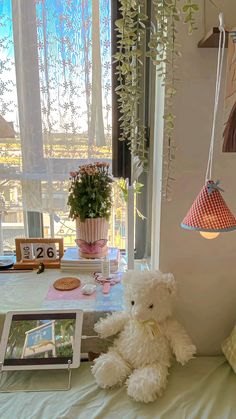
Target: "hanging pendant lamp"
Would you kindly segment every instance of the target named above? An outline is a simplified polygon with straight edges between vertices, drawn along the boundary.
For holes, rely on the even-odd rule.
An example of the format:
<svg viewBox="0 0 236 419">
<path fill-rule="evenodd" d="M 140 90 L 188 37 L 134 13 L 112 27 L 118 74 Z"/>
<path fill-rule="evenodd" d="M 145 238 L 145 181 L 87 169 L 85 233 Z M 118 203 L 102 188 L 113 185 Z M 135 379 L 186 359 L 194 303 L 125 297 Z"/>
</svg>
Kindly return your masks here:
<svg viewBox="0 0 236 419">
<path fill-rule="evenodd" d="M 215 182 L 212 179 L 212 171 L 215 135 L 215 131 L 216 121 L 220 91 L 225 45 L 225 31 L 223 23 L 223 14 L 220 12 L 219 19 L 220 23 L 219 27 L 220 33 L 217 66 L 216 84 L 215 95 L 215 100 L 212 131 L 206 175 L 205 184 L 201 190 L 181 224 L 181 227 L 185 229 L 199 231 L 202 236 L 208 239 L 212 239 L 218 236 L 222 232 L 228 232 L 236 229 L 236 220 L 224 200 L 220 192 L 224 192 L 219 186 L 219 181 Z"/>
</svg>

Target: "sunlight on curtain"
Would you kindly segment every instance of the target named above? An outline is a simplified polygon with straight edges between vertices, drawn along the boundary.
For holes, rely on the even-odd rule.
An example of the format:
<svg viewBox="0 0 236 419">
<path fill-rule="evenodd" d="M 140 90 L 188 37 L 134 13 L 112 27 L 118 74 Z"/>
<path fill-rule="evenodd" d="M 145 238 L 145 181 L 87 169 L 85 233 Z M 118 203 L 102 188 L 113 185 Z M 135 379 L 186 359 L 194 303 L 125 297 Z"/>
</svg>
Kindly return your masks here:
<svg viewBox="0 0 236 419">
<path fill-rule="evenodd" d="M 56 235 L 66 226 L 74 237 L 74 225 L 67 219 L 68 172 L 77 169 L 80 164 L 100 160 L 111 161 L 111 45 L 110 0 L 8 0 L 0 0 L 0 193 L 5 202 L 0 209 L 4 229 L 13 212 L 20 213 L 20 223 L 16 221 L 15 229 L 20 224 L 21 234 L 27 234 L 26 223 L 27 211 L 40 211 L 44 213 L 46 235 Z M 112 219 L 111 241 L 114 245 L 115 235 L 122 242 L 124 218 L 124 208 L 119 189 L 115 186 L 114 191 L 115 204 Z M 10 195 L 17 196 L 18 201 L 11 201 Z"/>
<path fill-rule="evenodd" d="M 16 81 L 14 51 L 13 30 L 11 0 L 0 1 L 0 255 L 3 250 L 12 250 L 14 243 L 13 238 L 16 236 L 21 237 L 25 235 L 22 202 L 22 191 L 21 182 L 17 180 L 17 172 L 21 171 L 22 167 L 21 148 L 19 134 L 19 126 Z"/>
<path fill-rule="evenodd" d="M 76 0 L 60 1 L 45 0 L 38 1 L 36 6 L 40 84 L 43 129 L 46 157 L 61 158 L 58 145 L 66 138 L 63 150 L 63 158 L 80 158 L 97 157 L 97 152 L 110 158 L 111 154 L 111 73 L 110 24 L 109 16 L 110 12 L 110 4 L 109 0 L 80 1 Z"/>
</svg>

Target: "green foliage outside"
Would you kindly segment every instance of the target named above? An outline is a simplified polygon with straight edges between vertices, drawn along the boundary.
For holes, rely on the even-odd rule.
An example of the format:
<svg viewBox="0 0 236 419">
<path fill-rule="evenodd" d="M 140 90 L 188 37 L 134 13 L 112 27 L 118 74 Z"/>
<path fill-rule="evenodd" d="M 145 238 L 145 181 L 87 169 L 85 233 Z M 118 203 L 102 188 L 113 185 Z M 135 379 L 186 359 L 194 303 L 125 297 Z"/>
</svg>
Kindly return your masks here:
<svg viewBox="0 0 236 419">
<path fill-rule="evenodd" d="M 39 342 L 38 346 L 45 346 L 46 343 L 54 344 L 56 351 L 56 357 L 67 357 L 73 356 L 72 341 L 74 337 L 75 319 L 63 319 L 61 320 L 55 320 L 55 342 L 50 341 L 45 341 Z M 21 358 L 22 353 L 25 341 L 25 332 L 32 330 L 40 325 L 40 321 L 36 320 L 24 320 L 20 321 L 13 321 L 10 329 L 7 347 L 7 350 L 5 358 L 8 359 L 16 359 Z M 32 358 L 40 358 L 44 357 L 43 353 L 35 353 Z M 51 351 L 49 351 L 49 356 L 52 356 Z"/>
<path fill-rule="evenodd" d="M 25 340 L 25 332 L 36 327 L 37 327 L 37 323 L 36 319 L 31 321 L 27 320 L 28 321 L 13 321 L 10 329 L 8 341 L 6 358 L 11 358 L 13 354 L 13 351 L 15 351 L 14 354 L 15 357 L 20 358 L 21 356 Z"/>
</svg>

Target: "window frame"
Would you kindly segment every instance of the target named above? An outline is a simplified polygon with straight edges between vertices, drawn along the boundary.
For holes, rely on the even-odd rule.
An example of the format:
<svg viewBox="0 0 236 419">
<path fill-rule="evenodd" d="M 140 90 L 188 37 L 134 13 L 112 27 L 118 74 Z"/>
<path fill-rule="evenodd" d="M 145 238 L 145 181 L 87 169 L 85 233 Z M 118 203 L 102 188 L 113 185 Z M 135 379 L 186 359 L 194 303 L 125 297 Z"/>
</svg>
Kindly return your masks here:
<svg viewBox="0 0 236 419">
<path fill-rule="evenodd" d="M 114 177 L 121 177 L 129 180 L 129 185 L 131 182 L 131 153 L 126 141 L 120 141 L 120 126 L 119 119 L 121 115 L 118 106 L 118 97 L 115 90 L 118 85 L 118 77 L 116 73 L 116 63 L 112 62 L 112 67 L 112 170 Z M 142 193 L 136 196 L 136 203 L 143 215 L 147 218 L 147 214 L 149 214 L 149 219 L 141 219 L 137 215 L 135 222 L 135 253 L 137 258 L 141 258 L 150 253 L 150 236 L 147 232 L 150 223 L 151 213 L 150 209 L 152 204 L 150 177 L 146 171 L 140 177 L 139 181 L 143 184 Z M 139 106 L 138 112 L 143 116 L 144 124 L 146 128 L 147 152 L 149 152 L 150 144 L 150 129 L 152 113 L 150 108 L 152 104 L 152 99 L 150 93 L 150 85 L 152 81 L 152 69 L 150 65 L 150 59 L 144 55 L 148 47 L 150 32 L 149 28 L 151 20 L 152 6 L 150 1 L 145 0 L 145 10 L 148 17 L 146 34 L 146 38 L 144 43 L 143 60 L 143 72 L 142 81 L 144 96 L 144 101 Z M 118 51 L 117 46 L 116 30 L 115 21 L 121 18 L 121 13 L 119 9 L 120 5 L 120 0 L 111 0 L 111 16 L 112 22 L 111 26 L 112 30 L 111 38 L 112 42 L 112 56 Z"/>
<path fill-rule="evenodd" d="M 37 43 L 36 5 L 34 0 L 23 1 L 19 0 L 11 0 L 12 6 L 12 13 L 13 29 L 16 79 L 22 82 L 17 84 L 17 91 L 18 103 L 25 103 L 24 110 L 19 106 L 18 110 L 19 114 L 19 121 L 21 136 L 21 145 L 23 170 L 33 175 L 35 171 L 40 174 L 45 166 L 48 158 L 44 156 L 43 147 L 42 120 L 40 94 L 40 85 Z M 43 237 L 43 213 L 38 211 L 24 211 L 25 231 L 29 237 Z M 38 191 L 38 200 L 42 199 L 41 179 L 32 181 L 35 183 L 35 190 Z M 50 235 L 54 238 L 54 214 L 50 213 Z M 63 163 L 68 166 L 68 174 L 69 172 L 69 165 L 73 165 L 74 159 L 71 159 L 68 165 L 68 158 L 60 158 L 60 165 Z M 31 126 L 32 122 L 35 128 L 33 135 L 27 131 L 27 126 Z M 77 165 L 84 164 L 84 160 L 76 160 Z M 27 39 L 33 39 L 29 50 Z M 24 187 L 22 182 L 22 194 L 24 194 Z M 53 180 L 57 181 L 57 172 Z M 110 6 L 113 7 L 113 1 L 111 0 Z M 30 167 L 26 166 L 30 160 Z M 97 161 L 96 158 L 90 160 Z M 23 77 L 26 73 L 27 77 Z M 29 119 L 29 124 L 26 123 Z"/>
<path fill-rule="evenodd" d="M 19 120 L 24 119 L 24 126 L 28 126 L 25 120 L 30 119 L 32 124 L 32 116 L 37 127 L 35 136 L 30 133 L 26 132 L 20 127 L 22 135 L 22 154 L 25 166 L 23 170 L 27 172 L 27 163 L 28 155 L 34 153 L 37 157 L 33 165 L 31 163 L 31 171 L 42 171 L 47 159 L 43 154 L 42 123 L 40 95 L 40 88 L 35 89 L 38 93 L 33 95 L 29 93 L 33 85 L 39 85 L 39 76 L 37 46 L 37 42 L 34 43 L 34 51 L 33 51 L 35 71 L 28 71 L 32 68 L 27 57 L 32 61 L 32 51 L 29 52 L 27 45 L 27 39 L 32 36 L 37 38 L 36 15 L 35 0 L 28 0 L 27 3 L 20 0 L 11 0 L 12 4 L 12 13 L 15 57 L 16 63 L 16 73 L 20 71 L 28 75 L 24 79 L 24 86 L 19 88 L 19 82 L 17 88 L 18 103 L 27 101 L 27 108 L 23 115 L 19 115 Z M 111 72 L 112 80 L 112 170 L 114 177 L 120 177 L 131 180 L 131 154 L 126 141 L 119 141 L 120 133 L 120 112 L 118 108 L 118 97 L 114 91 L 118 84 L 116 72 L 116 63 L 112 63 L 112 68 Z M 43 213 L 34 211 L 24 211 L 25 227 L 25 231 L 29 237 L 43 237 Z M 116 33 L 115 21 L 121 17 L 119 0 L 110 0 L 111 14 L 111 52 L 112 56 L 117 52 Z M 149 112 L 147 104 L 149 101 L 148 79 L 149 75 L 149 63 L 147 59 L 144 60 L 145 71 L 144 75 L 145 95 L 145 101 L 139 111 L 145 115 L 144 119 L 146 127 L 148 127 Z M 142 253 L 145 246 L 143 233 L 144 229 L 143 222 L 137 218 L 136 224 L 140 230 L 137 240 L 136 246 Z M 146 199 L 146 184 L 143 188 L 142 197 L 138 197 L 140 205 L 145 207 Z M 41 187 L 41 180 L 33 180 L 39 192 Z M 54 214 L 50 214 L 50 224 L 53 225 L 54 221 Z M 24 53 L 22 58 L 22 41 L 24 46 Z M 20 22 L 19 14 L 25 23 Z M 23 155 L 27 148 L 29 154 Z M 59 162 L 67 161 L 63 157 Z M 148 10 L 149 1 L 145 3 Z M 16 74 L 17 79 L 23 79 Z M 53 231 L 51 231 L 51 236 L 54 236 Z M 142 236 L 141 242 L 138 237 Z M 55 181 L 57 180 L 55 172 Z"/>
</svg>

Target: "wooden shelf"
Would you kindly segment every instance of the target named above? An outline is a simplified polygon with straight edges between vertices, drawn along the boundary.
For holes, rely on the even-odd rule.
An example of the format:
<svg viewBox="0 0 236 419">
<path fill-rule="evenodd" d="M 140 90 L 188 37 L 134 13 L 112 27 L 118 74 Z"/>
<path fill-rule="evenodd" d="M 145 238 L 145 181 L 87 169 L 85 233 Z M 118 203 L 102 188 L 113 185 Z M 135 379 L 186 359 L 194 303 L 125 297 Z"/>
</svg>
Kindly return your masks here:
<svg viewBox="0 0 236 419">
<path fill-rule="evenodd" d="M 220 32 L 218 27 L 214 27 L 199 41 L 198 46 L 200 48 L 218 48 L 219 40 L 219 36 Z M 228 38 L 229 34 L 227 30 L 226 31 L 226 42 L 225 46 L 227 49 L 228 43 Z"/>
</svg>

